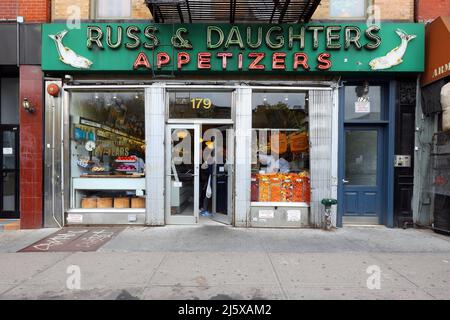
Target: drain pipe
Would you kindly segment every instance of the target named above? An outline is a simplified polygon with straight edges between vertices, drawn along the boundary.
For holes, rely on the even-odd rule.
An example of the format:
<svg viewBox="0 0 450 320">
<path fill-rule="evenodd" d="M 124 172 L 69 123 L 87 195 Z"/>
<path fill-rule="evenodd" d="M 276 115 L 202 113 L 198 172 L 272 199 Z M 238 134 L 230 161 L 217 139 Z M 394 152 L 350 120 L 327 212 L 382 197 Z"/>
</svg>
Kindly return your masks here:
<svg viewBox="0 0 450 320">
<path fill-rule="evenodd" d="M 52 175 L 52 216 L 54 221 L 58 226 L 61 230 L 63 228 L 61 224 L 59 222 L 56 217 L 55 198 L 56 191 L 55 190 L 55 172 L 54 168 L 55 162 L 55 142 L 56 144 L 55 135 L 53 131 L 52 138 L 52 143 L 51 141 L 52 147 L 51 151 Z M 56 123 L 55 111 L 56 109 L 55 103 L 55 99 L 52 95 L 50 99 L 51 99 L 52 121 L 52 130 L 54 130 Z"/>
</svg>

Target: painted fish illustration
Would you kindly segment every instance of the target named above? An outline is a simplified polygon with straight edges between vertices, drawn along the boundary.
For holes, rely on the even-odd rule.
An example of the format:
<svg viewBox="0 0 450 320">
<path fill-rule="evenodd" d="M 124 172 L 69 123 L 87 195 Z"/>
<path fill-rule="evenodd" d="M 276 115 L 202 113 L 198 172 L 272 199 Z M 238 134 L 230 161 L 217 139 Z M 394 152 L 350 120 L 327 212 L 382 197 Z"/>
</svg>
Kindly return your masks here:
<svg viewBox="0 0 450 320">
<path fill-rule="evenodd" d="M 63 38 L 67 34 L 68 30 L 64 30 L 54 35 L 49 35 L 49 37 L 55 41 L 56 46 L 59 55 L 59 59 L 64 63 L 76 68 L 83 69 L 89 69 L 92 64 L 92 62 L 88 59 L 79 55 L 69 48 L 64 46 L 62 42 Z"/>
<path fill-rule="evenodd" d="M 416 35 L 409 35 L 404 31 L 400 29 L 397 29 L 396 32 L 401 39 L 401 44 L 393 49 L 384 56 L 376 58 L 370 61 L 369 64 L 372 70 L 380 70 L 387 69 L 400 64 L 404 61 L 402 59 L 407 49 L 408 44 L 410 40 L 416 38 Z"/>
</svg>

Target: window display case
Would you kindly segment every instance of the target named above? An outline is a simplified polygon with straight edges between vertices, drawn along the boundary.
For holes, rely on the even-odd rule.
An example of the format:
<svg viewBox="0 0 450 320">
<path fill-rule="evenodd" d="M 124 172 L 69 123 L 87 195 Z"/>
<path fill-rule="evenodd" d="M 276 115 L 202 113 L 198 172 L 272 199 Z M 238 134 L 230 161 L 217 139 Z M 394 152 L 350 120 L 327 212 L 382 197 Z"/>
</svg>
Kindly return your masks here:
<svg viewBox="0 0 450 320">
<path fill-rule="evenodd" d="M 253 127 L 252 138 L 252 158 L 251 197 L 252 205 L 259 206 L 277 206 L 281 205 L 294 206 L 308 206 L 310 201 L 309 152 L 309 141 L 308 134 L 309 126 L 307 98 L 307 94 L 302 92 L 295 93 L 273 92 L 254 92 L 252 102 L 252 123 Z"/>
<path fill-rule="evenodd" d="M 73 91 L 71 95 L 70 116 L 71 198 L 70 209 L 114 209 L 145 208 L 145 148 L 144 133 L 145 125 L 143 92 L 120 91 L 116 92 L 81 92 Z"/>
</svg>

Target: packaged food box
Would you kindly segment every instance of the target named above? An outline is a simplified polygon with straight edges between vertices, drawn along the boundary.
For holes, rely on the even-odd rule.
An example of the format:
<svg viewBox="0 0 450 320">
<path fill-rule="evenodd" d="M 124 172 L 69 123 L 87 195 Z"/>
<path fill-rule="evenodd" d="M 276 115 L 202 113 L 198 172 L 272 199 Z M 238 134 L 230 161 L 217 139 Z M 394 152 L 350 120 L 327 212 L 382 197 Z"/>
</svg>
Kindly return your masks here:
<svg viewBox="0 0 450 320">
<path fill-rule="evenodd" d="M 281 183 L 281 201 L 284 202 L 292 202 L 293 192 L 292 174 L 286 174 L 282 176 Z"/>
<path fill-rule="evenodd" d="M 114 200 L 114 208 L 130 208 L 130 199 L 127 197 L 115 197 Z"/>
<path fill-rule="evenodd" d="M 295 202 L 304 202 L 303 193 L 303 185 L 304 181 L 302 177 L 298 175 L 296 175 L 294 179 L 293 177 L 293 194 L 292 201 Z"/>
<path fill-rule="evenodd" d="M 281 180 L 282 180 L 281 176 L 277 174 L 270 177 L 270 197 L 269 197 L 271 202 L 280 202 L 282 201 L 281 184 Z"/>
<path fill-rule="evenodd" d="M 97 208 L 112 208 L 113 206 L 113 198 L 110 198 L 107 197 L 103 198 L 98 198 L 97 201 Z"/>
<path fill-rule="evenodd" d="M 132 198 L 131 199 L 131 208 L 145 208 L 145 197 L 134 197 Z"/>
<path fill-rule="evenodd" d="M 261 202 L 267 202 L 269 201 L 270 189 L 270 179 L 268 175 L 264 174 L 259 174 L 258 180 L 259 200 Z"/>
<path fill-rule="evenodd" d="M 85 197 L 86 198 L 82 198 L 81 202 L 81 206 L 84 210 L 85 209 L 97 208 L 97 198 L 93 198 Z"/>
</svg>

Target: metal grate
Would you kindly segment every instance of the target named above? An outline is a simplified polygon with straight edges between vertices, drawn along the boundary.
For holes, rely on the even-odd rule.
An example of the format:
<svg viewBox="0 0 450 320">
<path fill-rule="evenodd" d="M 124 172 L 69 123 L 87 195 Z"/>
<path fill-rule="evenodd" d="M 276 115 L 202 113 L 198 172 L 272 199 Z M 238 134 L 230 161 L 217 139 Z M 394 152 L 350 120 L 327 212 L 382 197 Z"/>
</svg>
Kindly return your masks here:
<svg viewBox="0 0 450 320">
<path fill-rule="evenodd" d="M 199 23 L 204 22 L 227 23 L 297 23 L 308 22 L 319 4 L 321 0 L 146 0 L 146 3 L 156 23 Z"/>
</svg>

